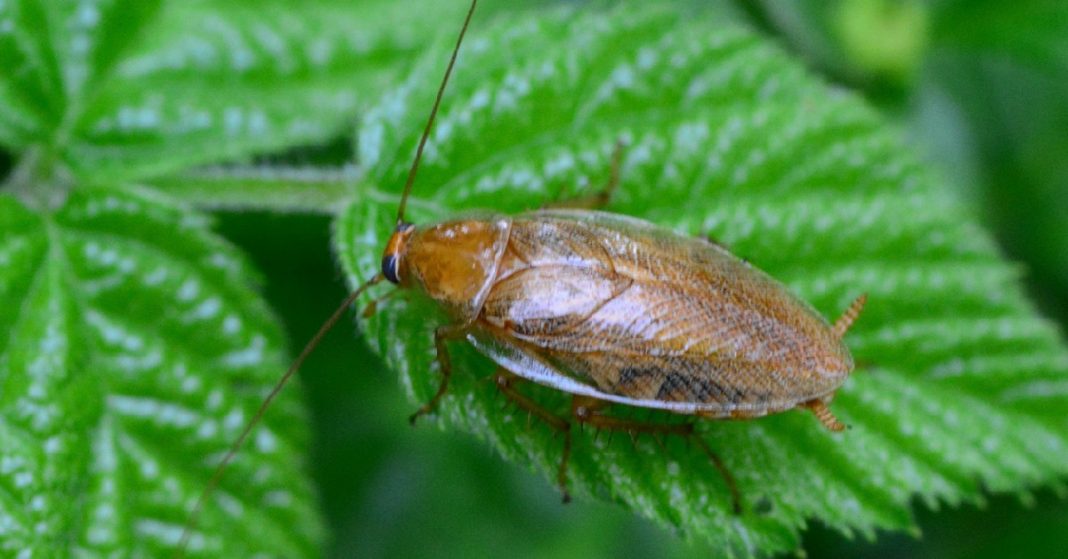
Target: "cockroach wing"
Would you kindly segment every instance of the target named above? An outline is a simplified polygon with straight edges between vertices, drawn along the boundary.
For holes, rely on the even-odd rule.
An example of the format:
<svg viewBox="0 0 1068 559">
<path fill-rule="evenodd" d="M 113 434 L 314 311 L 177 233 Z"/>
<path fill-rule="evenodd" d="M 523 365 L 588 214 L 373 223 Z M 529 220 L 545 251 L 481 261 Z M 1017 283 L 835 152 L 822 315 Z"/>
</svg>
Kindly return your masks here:
<svg viewBox="0 0 1068 559">
<path fill-rule="evenodd" d="M 532 349 L 489 329 L 476 328 L 468 331 L 467 339 L 479 352 L 488 357 L 503 368 L 516 375 L 546 386 L 571 394 L 593 397 L 600 400 L 633 406 L 660 409 L 686 414 L 692 414 L 704 411 L 711 411 L 710 406 L 691 402 L 675 402 L 647 399 L 637 399 L 601 391 L 597 387 L 579 380 L 559 369 Z"/>
<path fill-rule="evenodd" d="M 834 393 L 852 369 L 850 354 L 822 317 L 773 279 L 710 242 L 678 235 L 640 220 L 601 212 L 553 210 L 516 215 L 498 277 L 483 307 L 475 346 L 512 372 L 565 391 L 633 405 L 713 416 L 756 416 L 783 410 Z"/>
</svg>

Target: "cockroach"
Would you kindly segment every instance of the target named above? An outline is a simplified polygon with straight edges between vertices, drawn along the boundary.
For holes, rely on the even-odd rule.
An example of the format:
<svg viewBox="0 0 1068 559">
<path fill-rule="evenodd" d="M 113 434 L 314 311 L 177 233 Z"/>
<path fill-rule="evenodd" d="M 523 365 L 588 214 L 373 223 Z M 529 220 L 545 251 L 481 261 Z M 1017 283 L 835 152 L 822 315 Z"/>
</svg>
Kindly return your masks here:
<svg viewBox="0 0 1068 559">
<path fill-rule="evenodd" d="M 329 330 L 364 291 L 386 280 L 402 289 L 420 290 L 443 308 L 453 321 L 436 329 L 434 339 L 441 380 L 435 394 L 409 418 L 411 422 L 433 411 L 448 388 L 452 373 L 448 343 L 465 340 L 499 366 L 492 378 L 502 395 L 564 436 L 563 451 L 556 477 L 566 503 L 572 423 L 632 434 L 679 435 L 694 441 L 710 458 L 731 491 L 735 512 L 742 512 L 739 492 L 721 460 L 694 431 L 694 423 L 654 423 L 614 417 L 605 412 L 609 404 L 658 410 L 700 418 L 753 418 L 799 408 L 808 409 L 831 432 L 845 429 L 827 406 L 853 369 L 853 360 L 842 339 L 864 306 L 866 295 L 859 296 L 833 325 L 771 277 L 712 241 L 680 235 L 642 220 L 601 211 L 619 180 L 622 146 L 617 144 L 609 183 L 601 192 L 572 202 L 512 216 L 490 215 L 453 219 L 419 227 L 404 220 L 405 207 L 446 86 L 478 1 L 472 0 L 419 143 L 399 203 L 396 226 L 384 250 L 380 271 L 357 288 L 323 325 L 274 388 L 223 459 L 190 516 L 180 547 L 184 547 L 201 506 L 228 464 L 279 391 Z M 558 416 L 515 388 L 518 381 L 530 381 L 572 395 L 570 416 Z"/>
</svg>

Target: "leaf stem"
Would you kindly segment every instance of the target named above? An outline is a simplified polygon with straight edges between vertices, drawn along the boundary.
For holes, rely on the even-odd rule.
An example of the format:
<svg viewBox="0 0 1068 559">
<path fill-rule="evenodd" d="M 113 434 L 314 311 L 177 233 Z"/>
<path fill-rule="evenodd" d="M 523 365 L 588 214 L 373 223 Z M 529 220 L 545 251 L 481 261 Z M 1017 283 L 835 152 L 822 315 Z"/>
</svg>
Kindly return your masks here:
<svg viewBox="0 0 1068 559">
<path fill-rule="evenodd" d="M 263 210 L 290 213 L 332 214 L 343 209 L 362 173 L 357 167 L 350 165 L 333 168 L 311 167 L 283 167 L 262 165 L 242 167 L 212 167 L 148 181 L 149 185 L 170 196 L 207 210 Z"/>
</svg>

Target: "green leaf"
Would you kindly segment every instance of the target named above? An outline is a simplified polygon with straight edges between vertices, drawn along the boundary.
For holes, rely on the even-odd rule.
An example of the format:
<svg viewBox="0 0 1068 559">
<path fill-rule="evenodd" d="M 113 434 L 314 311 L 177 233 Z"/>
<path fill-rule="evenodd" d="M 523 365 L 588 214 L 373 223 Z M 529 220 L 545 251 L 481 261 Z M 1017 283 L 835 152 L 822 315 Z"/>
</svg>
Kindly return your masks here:
<svg viewBox="0 0 1068 559">
<path fill-rule="evenodd" d="M 106 76 L 127 46 L 138 39 L 145 23 L 151 19 L 158 7 L 158 0 L 90 0 L 79 2 L 42 2 L 35 0 L 16 0 L 0 5 L 0 60 L 7 76 L 0 78 L 0 91 L 10 97 L 0 110 L 0 124 L 7 120 L 7 126 L 0 126 L 0 139 L 6 127 L 9 134 L 20 132 L 39 141 L 50 141 L 47 135 L 61 130 L 67 117 L 75 112 L 96 79 Z M 35 115 L 45 126 L 28 133 L 33 127 L 27 118 Z"/>
<path fill-rule="evenodd" d="M 354 10 L 350 2 L 330 1 L 296 5 L 285 0 L 224 2 L 144 2 L 136 0 L 92 0 L 62 3 L 15 0 L 0 4 L 0 62 L 6 70 L 0 77 L 0 142 L 20 149 L 38 144 L 59 155 L 76 176 L 98 182 L 155 176 L 193 165 L 230 160 L 298 144 L 324 141 L 354 127 L 359 99 L 373 99 L 406 65 L 413 52 L 436 36 L 436 17 L 463 8 L 448 6 L 401 10 L 389 3 L 374 2 Z"/>
<path fill-rule="evenodd" d="M 0 76 L 0 145 L 42 148 L 50 166 L 54 155 L 80 179 L 94 182 L 155 178 L 196 165 L 233 161 L 254 155 L 332 139 L 353 129 L 360 102 L 373 99 L 405 72 L 417 52 L 441 35 L 441 22 L 460 19 L 466 6 L 423 0 L 416 4 L 372 0 L 357 6 L 343 0 L 295 4 L 287 0 L 178 2 L 99 0 L 62 4 L 15 0 L 0 4 L 0 66 L 12 69 Z M 489 1 L 481 13 L 501 11 L 509 4 Z M 256 192 L 248 192 L 246 198 L 254 207 Z"/>
<path fill-rule="evenodd" d="M 1068 4 L 1047 0 L 1031 0 L 1013 3 L 1012 10 L 997 2 L 940 2 L 932 12 L 932 43 L 923 78 L 916 94 L 915 126 L 935 141 L 928 141 L 937 148 L 936 159 L 953 161 L 953 152 L 962 144 L 974 150 L 980 168 L 975 180 L 965 184 L 985 201 L 985 214 L 1009 252 L 1026 260 L 1045 303 L 1044 312 L 1068 319 L 1068 191 L 1064 187 L 1068 182 L 1068 103 L 1068 53 L 1064 39 L 1068 34 Z M 955 117 L 963 121 L 956 139 L 937 124 Z"/>
<path fill-rule="evenodd" d="M 859 292 L 869 292 L 870 304 L 847 339 L 860 365 L 831 407 L 853 429 L 837 435 L 825 431 L 808 413 L 792 412 L 752 421 L 699 423 L 700 432 L 731 469 L 750 508 L 743 516 L 732 515 L 726 487 L 703 454 L 678 442 L 608 440 L 583 432 L 574 443 L 571 485 L 578 492 L 617 501 L 656 521 L 708 542 L 722 555 L 751 556 L 799 547 L 799 530 L 814 518 L 844 533 L 873 537 L 877 529 L 914 529 L 909 504 L 917 496 L 928 506 L 983 501 L 984 490 L 1022 494 L 1068 473 L 1068 426 L 1064 416 L 1068 354 L 1055 328 L 1038 318 L 1018 286 L 1018 269 L 1003 261 L 973 217 L 862 100 L 820 82 L 767 41 L 714 12 L 623 6 L 606 14 L 563 11 L 536 18 L 519 18 L 473 34 L 465 45 L 420 170 L 407 218 L 416 223 L 434 222 L 474 208 L 518 212 L 595 189 L 607 179 L 615 139 L 626 140 L 621 186 L 608 210 L 647 219 L 684 234 L 710 234 L 772 275 L 833 320 Z M 353 286 L 377 272 L 383 247 L 392 230 L 398 194 L 436 87 L 447 53 L 440 49 L 368 114 L 358 143 L 369 177 L 336 227 L 335 245 Z M 495 366 L 464 344 L 450 344 L 455 375 L 437 416 L 442 425 L 475 433 L 508 457 L 553 478 L 562 445 L 543 424 L 528 430 L 486 379 Z M 427 400 L 439 382 L 431 333 L 444 316 L 420 296 L 392 297 L 365 326 L 370 344 L 396 370 L 413 406 Z M 529 387 L 532 398 L 566 415 L 568 398 L 547 389 Z M 616 407 L 621 416 L 646 414 Z"/>
<path fill-rule="evenodd" d="M 835 1 L 799 0 L 788 3 L 760 0 L 757 4 L 762 17 L 813 65 L 834 78 L 860 87 L 877 96 L 894 95 L 894 90 L 910 85 L 921 66 L 928 39 L 929 4 L 916 0 L 897 1 L 873 0 Z"/>
<path fill-rule="evenodd" d="M 207 3 L 170 2 L 160 11 L 134 53 L 120 61 L 111 79 L 100 85 L 74 126 L 66 158 L 78 174 L 97 180 L 157 176 L 195 165 L 232 160 L 254 154 L 327 140 L 354 128 L 360 102 L 372 100 L 406 68 L 415 51 L 437 36 L 440 23 L 462 13 L 463 6 L 431 2 L 400 6 L 391 2 L 371 2 L 356 10 L 349 1 L 333 0 L 295 5 L 285 0 L 254 1 Z"/>
<path fill-rule="evenodd" d="M 74 125 L 67 156 L 70 164 L 81 175 L 95 178 L 136 177 L 156 175 L 200 163 L 220 161 L 299 143 L 323 140 L 352 125 L 359 86 L 359 44 L 342 35 L 345 18 L 333 18 L 324 6 L 297 11 L 281 11 L 282 3 L 219 3 L 206 10 L 203 4 L 170 2 L 160 11 L 134 53 L 119 62 L 111 79 L 101 84 Z"/>
<path fill-rule="evenodd" d="M 220 459 L 285 365 L 282 336 L 276 321 L 249 284 L 254 275 L 240 255 L 208 230 L 208 220 L 155 194 L 127 189 L 77 189 L 55 213 L 35 214 L 9 195 L 0 196 L 0 343 L 0 547 L 5 555 L 28 553 L 37 556 L 115 555 L 156 558 L 172 554 L 190 509 Z M 307 439 L 297 390 L 287 392 L 230 469 L 203 512 L 188 556 L 230 557 L 266 553 L 290 557 L 313 555 L 321 535 L 314 499 L 300 460 Z"/>
<path fill-rule="evenodd" d="M 83 0 L 79 2 L 45 2 L 24 0 L 20 3 L 27 10 L 40 11 L 39 27 L 20 25 L 20 32 L 31 32 L 42 44 L 42 48 L 54 62 L 62 93 L 69 103 L 78 103 L 96 79 L 106 76 L 129 45 L 138 42 L 146 24 L 152 20 L 159 8 L 160 0 Z"/>
<path fill-rule="evenodd" d="M 20 147 L 44 135 L 46 124 L 53 125 L 57 122 L 62 111 L 58 71 L 54 57 L 43 34 L 37 34 L 32 31 L 47 28 L 45 17 L 37 3 L 27 0 L 0 3 L 0 68 L 4 68 L 0 75 L 0 144 L 12 147 Z"/>
</svg>

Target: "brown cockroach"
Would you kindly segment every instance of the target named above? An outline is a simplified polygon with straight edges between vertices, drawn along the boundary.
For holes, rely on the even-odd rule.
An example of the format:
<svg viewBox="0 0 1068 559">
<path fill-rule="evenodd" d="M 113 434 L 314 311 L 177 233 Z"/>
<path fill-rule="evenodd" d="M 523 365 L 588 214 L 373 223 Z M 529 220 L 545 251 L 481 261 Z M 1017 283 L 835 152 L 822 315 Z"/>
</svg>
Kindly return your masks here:
<svg viewBox="0 0 1068 559">
<path fill-rule="evenodd" d="M 404 221 L 404 212 L 424 148 L 477 1 L 473 0 L 439 89 L 404 186 L 395 229 L 385 249 L 380 272 L 358 287 L 320 329 L 276 386 L 224 458 L 193 512 L 183 537 L 183 547 L 202 502 L 277 393 L 327 332 L 362 293 L 383 281 L 425 293 L 454 320 L 436 329 L 434 339 L 442 379 L 434 396 L 411 416 L 411 422 L 433 410 L 447 389 L 452 372 L 447 343 L 464 339 L 500 367 L 492 378 L 503 395 L 565 436 L 557 480 L 567 502 L 566 476 L 573 421 L 606 430 L 683 436 L 696 442 L 709 456 L 731 490 L 736 513 L 741 511 L 739 493 L 721 460 L 694 432 L 692 422 L 659 424 L 613 417 L 603 411 L 610 404 L 661 410 L 702 418 L 752 418 L 799 408 L 809 409 L 827 429 L 840 432 L 844 427 L 826 407 L 853 369 L 853 360 L 842 339 L 867 300 L 861 294 L 833 325 L 772 278 L 712 241 L 682 236 L 638 219 L 600 211 L 618 180 L 622 145 L 617 145 L 609 184 L 601 193 L 562 206 L 514 215 L 484 215 L 419 226 Z M 570 418 L 557 416 L 514 387 L 522 379 L 573 395 Z"/>
</svg>

